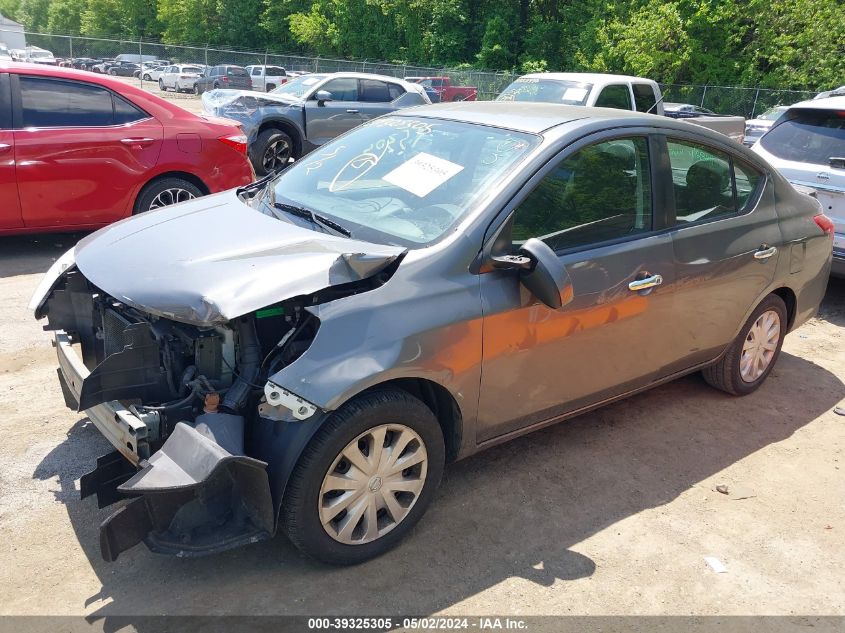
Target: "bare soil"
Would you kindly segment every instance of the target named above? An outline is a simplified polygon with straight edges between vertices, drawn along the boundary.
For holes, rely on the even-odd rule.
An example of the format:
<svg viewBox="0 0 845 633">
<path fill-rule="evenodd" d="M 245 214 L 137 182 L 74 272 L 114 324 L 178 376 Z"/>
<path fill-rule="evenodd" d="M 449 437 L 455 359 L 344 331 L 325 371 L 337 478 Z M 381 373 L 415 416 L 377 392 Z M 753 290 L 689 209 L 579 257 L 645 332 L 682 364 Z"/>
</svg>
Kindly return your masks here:
<svg viewBox="0 0 845 633">
<path fill-rule="evenodd" d="M 713 390 L 695 375 L 496 448 L 449 467 L 434 504 L 410 538 L 388 555 L 354 568 L 332 569 L 303 558 L 283 536 L 220 555 L 190 560 L 156 556 L 140 545 L 109 565 L 99 555 L 98 526 L 111 509 L 97 510 L 94 500 L 78 500 L 78 480 L 109 447 L 86 417 L 65 409 L 55 375 L 56 362 L 49 338 L 25 307 L 43 271 L 74 241 L 74 236 L 0 238 L 0 586 L 0 614 L 432 614 L 845 614 L 845 419 L 832 411 L 845 400 L 845 283 L 832 280 L 820 316 L 788 336 L 777 367 L 765 385 L 753 395 L 737 399 Z M 714 573 L 703 557 L 715 556 L 727 567 L 727 573 Z M 720 483 L 728 486 L 728 495 L 715 491 Z"/>
</svg>

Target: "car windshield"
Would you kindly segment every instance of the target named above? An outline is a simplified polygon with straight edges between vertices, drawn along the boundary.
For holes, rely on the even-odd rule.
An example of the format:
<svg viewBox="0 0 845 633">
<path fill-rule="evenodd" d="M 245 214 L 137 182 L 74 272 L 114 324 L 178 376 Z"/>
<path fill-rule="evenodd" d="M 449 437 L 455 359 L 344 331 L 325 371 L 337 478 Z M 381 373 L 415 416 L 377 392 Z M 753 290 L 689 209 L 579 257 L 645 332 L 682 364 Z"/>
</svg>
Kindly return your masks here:
<svg viewBox="0 0 845 633">
<path fill-rule="evenodd" d="M 785 120 L 777 124 L 766 134 L 760 140 L 762 147 L 776 157 L 786 160 L 822 165 L 827 165 L 831 157 L 842 155 L 845 142 L 845 112 L 829 110 L 797 109 L 784 114 Z"/>
<path fill-rule="evenodd" d="M 293 79 L 273 90 L 271 94 L 285 95 L 297 98 L 301 98 L 312 89 L 318 83 L 329 76 L 325 74 L 309 74 Z"/>
<path fill-rule="evenodd" d="M 788 109 L 785 107 L 780 106 L 769 109 L 765 112 L 756 118 L 763 120 L 773 121 L 779 118 L 782 113 Z"/>
<path fill-rule="evenodd" d="M 354 238 L 372 242 L 418 248 L 434 243 L 454 229 L 476 206 L 541 140 L 534 135 L 467 123 L 421 118 L 392 116 L 379 118 L 329 143 L 297 162 L 271 183 L 271 195 L 264 197 L 278 204 L 308 209 L 348 229 Z M 284 215 L 264 204 L 264 213 Z"/>
<path fill-rule="evenodd" d="M 588 83 L 564 80 L 556 80 L 525 77 L 518 79 L 512 83 L 497 97 L 497 101 L 522 101 L 555 103 L 581 106 L 586 104 L 592 85 Z"/>
<path fill-rule="evenodd" d="M 192 66 L 186 66 L 182 68 L 182 72 L 187 73 L 196 73 L 198 74 L 202 72 L 202 69 L 198 67 Z"/>
</svg>

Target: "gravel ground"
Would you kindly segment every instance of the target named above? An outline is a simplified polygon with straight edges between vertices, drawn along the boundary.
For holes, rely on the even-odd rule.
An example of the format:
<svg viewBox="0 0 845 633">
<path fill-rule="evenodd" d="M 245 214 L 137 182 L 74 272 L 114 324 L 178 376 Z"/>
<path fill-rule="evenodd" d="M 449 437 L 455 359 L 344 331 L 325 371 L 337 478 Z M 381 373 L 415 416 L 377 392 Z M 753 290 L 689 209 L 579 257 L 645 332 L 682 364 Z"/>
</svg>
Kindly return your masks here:
<svg viewBox="0 0 845 633">
<path fill-rule="evenodd" d="M 97 510 L 94 499 L 78 500 L 78 480 L 109 447 L 89 421 L 64 407 L 55 374 L 56 363 L 49 339 L 24 307 L 44 270 L 76 238 L 53 235 L 0 239 L 0 464 L 0 614 L 394 614 L 398 612 L 424 614 L 845 614 L 845 472 L 845 419 L 831 410 L 845 399 L 845 283 L 832 281 L 820 316 L 789 336 L 776 369 L 761 390 L 741 400 L 710 389 L 697 374 L 491 450 L 449 467 L 434 504 L 409 539 L 388 555 L 354 568 L 334 569 L 305 560 L 284 537 L 211 557 L 189 560 L 155 556 L 140 545 L 109 565 L 99 557 L 98 525 L 111 510 Z M 714 573 L 703 557 L 716 556 L 728 572 Z M 728 484 L 731 496 L 714 491 L 718 484 Z"/>
</svg>

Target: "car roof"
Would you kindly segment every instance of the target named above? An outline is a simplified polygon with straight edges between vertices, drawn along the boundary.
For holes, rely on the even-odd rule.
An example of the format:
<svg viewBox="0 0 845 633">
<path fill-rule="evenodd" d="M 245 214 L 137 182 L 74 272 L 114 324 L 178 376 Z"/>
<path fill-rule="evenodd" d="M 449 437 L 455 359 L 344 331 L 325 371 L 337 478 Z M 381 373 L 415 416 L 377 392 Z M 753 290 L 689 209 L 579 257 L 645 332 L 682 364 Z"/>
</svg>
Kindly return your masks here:
<svg viewBox="0 0 845 633">
<path fill-rule="evenodd" d="M 575 81 L 600 85 L 618 82 L 641 82 L 653 84 L 657 83 L 652 80 L 645 78 L 633 76 L 601 73 L 578 73 L 556 72 L 550 72 L 546 73 L 534 73 L 523 75 L 519 78 L 530 78 L 569 81 Z"/>
<path fill-rule="evenodd" d="M 789 109 L 796 108 L 821 109 L 832 110 L 841 110 L 845 111 L 845 96 L 835 96 L 833 97 L 829 97 L 804 101 L 789 106 Z"/>
</svg>

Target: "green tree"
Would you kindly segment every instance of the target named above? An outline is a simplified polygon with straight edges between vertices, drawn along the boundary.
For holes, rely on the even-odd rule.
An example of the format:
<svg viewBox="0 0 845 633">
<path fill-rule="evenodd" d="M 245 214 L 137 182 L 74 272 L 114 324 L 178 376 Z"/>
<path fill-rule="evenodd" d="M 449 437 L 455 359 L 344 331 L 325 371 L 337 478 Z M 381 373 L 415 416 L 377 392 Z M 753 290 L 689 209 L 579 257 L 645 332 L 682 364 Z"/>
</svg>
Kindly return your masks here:
<svg viewBox="0 0 845 633">
<path fill-rule="evenodd" d="M 85 5 L 83 0 L 53 0 L 48 9 L 48 18 L 47 27 L 50 33 L 65 34 L 79 34 L 81 26 L 81 13 Z"/>
<path fill-rule="evenodd" d="M 478 64 L 483 68 L 498 70 L 510 69 L 516 61 L 516 56 L 511 47 L 513 29 L 505 18 L 500 16 L 495 16 L 487 21 L 480 51 L 477 55 Z"/>
</svg>

